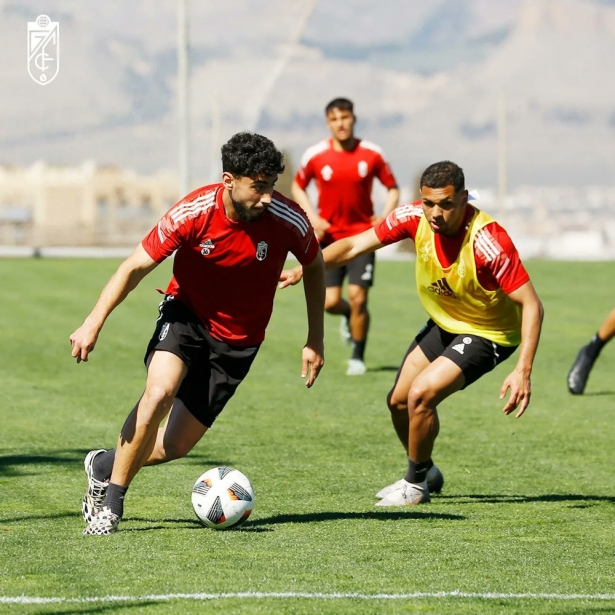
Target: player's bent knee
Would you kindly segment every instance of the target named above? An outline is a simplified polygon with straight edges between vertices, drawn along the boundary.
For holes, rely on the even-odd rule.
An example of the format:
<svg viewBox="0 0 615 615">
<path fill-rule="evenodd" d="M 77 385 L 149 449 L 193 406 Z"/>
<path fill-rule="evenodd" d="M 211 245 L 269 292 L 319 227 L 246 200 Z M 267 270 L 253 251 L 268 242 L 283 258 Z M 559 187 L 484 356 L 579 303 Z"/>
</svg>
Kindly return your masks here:
<svg viewBox="0 0 615 615">
<path fill-rule="evenodd" d="M 365 298 L 358 299 L 356 298 L 350 298 L 349 302 L 351 310 L 356 313 L 365 313 L 367 310 L 367 302 Z"/>
<path fill-rule="evenodd" d="M 400 397 L 396 395 L 394 390 L 389 392 L 387 396 L 387 406 L 391 412 L 406 412 L 408 408 L 407 400 Z"/>
<path fill-rule="evenodd" d="M 408 408 L 411 410 L 419 409 L 428 407 L 430 403 L 436 396 L 434 391 L 426 387 L 424 387 L 420 386 L 412 386 L 408 394 Z"/>
<path fill-rule="evenodd" d="M 152 386 L 148 386 L 143 396 L 139 409 L 141 413 L 149 412 L 153 415 L 155 415 L 168 412 L 172 406 L 176 392 L 167 387 L 156 385 Z"/>
</svg>

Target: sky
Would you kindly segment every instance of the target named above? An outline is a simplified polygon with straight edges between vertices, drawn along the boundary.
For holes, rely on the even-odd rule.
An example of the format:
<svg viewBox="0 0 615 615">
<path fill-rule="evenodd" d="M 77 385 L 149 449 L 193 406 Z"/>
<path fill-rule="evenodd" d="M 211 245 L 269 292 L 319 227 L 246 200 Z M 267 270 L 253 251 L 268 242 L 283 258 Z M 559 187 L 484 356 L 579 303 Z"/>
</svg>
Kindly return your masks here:
<svg viewBox="0 0 615 615">
<path fill-rule="evenodd" d="M 253 128 L 273 138 L 295 166 L 306 147 L 327 136 L 323 114 L 325 104 L 337 95 L 353 98 L 357 110 L 359 135 L 382 146 L 402 184 L 409 184 L 426 165 L 438 159 L 454 159 L 481 185 L 497 186 L 498 109 L 505 104 L 507 180 L 511 189 L 521 185 L 570 185 L 613 184 L 615 156 L 615 2 L 610 0 L 305 0 L 291 2 L 276 0 L 188 0 L 190 23 L 191 176 L 196 184 L 213 179 L 219 171 L 219 147 L 232 133 Z M 178 139 L 176 27 L 177 3 L 173 0 L 93 3 L 74 0 L 0 0 L 0 37 L 6 53 L 0 54 L 0 164 L 31 164 L 38 160 L 61 165 L 77 165 L 85 160 L 131 167 L 143 174 L 178 167 Z M 27 72 L 27 23 L 43 13 L 60 24 L 60 69 L 53 82 L 41 87 Z"/>
</svg>

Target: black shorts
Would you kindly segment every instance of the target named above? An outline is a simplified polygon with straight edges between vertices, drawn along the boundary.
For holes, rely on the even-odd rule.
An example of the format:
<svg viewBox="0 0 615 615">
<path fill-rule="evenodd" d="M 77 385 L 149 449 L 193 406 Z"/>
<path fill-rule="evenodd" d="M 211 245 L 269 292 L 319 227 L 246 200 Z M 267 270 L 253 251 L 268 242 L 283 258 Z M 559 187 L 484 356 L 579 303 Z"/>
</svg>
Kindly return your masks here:
<svg viewBox="0 0 615 615">
<path fill-rule="evenodd" d="M 372 252 L 358 257 L 348 263 L 344 266 L 326 271 L 326 287 L 341 287 L 347 274 L 348 276 L 348 283 L 360 286 L 367 289 L 373 285 L 373 281 L 375 266 L 375 253 Z"/>
<path fill-rule="evenodd" d="M 187 365 L 188 371 L 176 395 L 196 419 L 207 427 L 211 426 L 239 385 L 246 376 L 259 349 L 260 345 L 245 346 L 231 345 L 213 338 L 205 329 L 204 325 L 186 305 L 169 295 L 160 304 L 159 309 L 160 313 L 153 336 L 148 345 L 144 360 L 146 364 L 151 353 L 156 350 L 166 351 L 176 355 Z"/>
<path fill-rule="evenodd" d="M 430 319 L 417 335 L 407 351 L 406 356 L 418 345 L 430 362 L 441 356 L 446 357 L 459 366 L 465 376 L 465 388 L 493 369 L 513 354 L 518 346 L 502 346 L 484 338 L 471 334 L 457 334 L 448 332 L 436 325 L 434 321 Z"/>
</svg>

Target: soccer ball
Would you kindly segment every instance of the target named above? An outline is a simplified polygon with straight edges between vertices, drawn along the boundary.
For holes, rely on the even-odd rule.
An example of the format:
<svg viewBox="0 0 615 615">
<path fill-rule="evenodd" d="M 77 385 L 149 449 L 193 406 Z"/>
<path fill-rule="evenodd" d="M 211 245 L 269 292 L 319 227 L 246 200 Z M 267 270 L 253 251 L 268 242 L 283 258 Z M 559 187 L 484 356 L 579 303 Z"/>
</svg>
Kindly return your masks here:
<svg viewBox="0 0 615 615">
<path fill-rule="evenodd" d="M 253 487 L 248 478 L 242 472 L 230 467 L 217 467 L 207 471 L 198 478 L 192 490 L 192 504 L 197 517 L 205 526 L 216 529 L 226 529 L 232 527 L 236 527 L 245 521 L 251 513 L 255 502 Z"/>
</svg>

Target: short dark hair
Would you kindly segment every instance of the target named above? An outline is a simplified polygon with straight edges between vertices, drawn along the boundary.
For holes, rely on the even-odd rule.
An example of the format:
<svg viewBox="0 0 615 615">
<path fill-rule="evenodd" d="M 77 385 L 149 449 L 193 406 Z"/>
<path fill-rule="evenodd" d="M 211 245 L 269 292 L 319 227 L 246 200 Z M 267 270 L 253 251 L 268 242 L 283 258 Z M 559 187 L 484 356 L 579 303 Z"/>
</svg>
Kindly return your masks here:
<svg viewBox="0 0 615 615">
<path fill-rule="evenodd" d="M 283 154 L 277 149 L 271 140 L 259 134 L 243 131 L 232 136 L 221 148 L 222 160 L 222 170 L 238 177 L 272 176 L 281 174 L 284 170 Z"/>
<path fill-rule="evenodd" d="M 431 188 L 443 188 L 447 186 L 452 185 L 457 193 L 458 192 L 465 189 L 465 180 L 462 168 L 450 161 L 442 161 L 430 165 L 423 173 L 420 180 L 420 189 L 424 186 Z"/>
<path fill-rule="evenodd" d="M 354 107 L 353 102 L 346 98 L 336 98 L 329 102 L 325 108 L 325 115 L 328 115 L 330 111 L 334 109 L 338 109 L 342 111 L 349 111 L 354 114 Z"/>
</svg>

